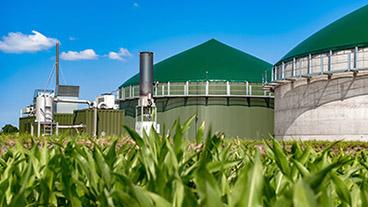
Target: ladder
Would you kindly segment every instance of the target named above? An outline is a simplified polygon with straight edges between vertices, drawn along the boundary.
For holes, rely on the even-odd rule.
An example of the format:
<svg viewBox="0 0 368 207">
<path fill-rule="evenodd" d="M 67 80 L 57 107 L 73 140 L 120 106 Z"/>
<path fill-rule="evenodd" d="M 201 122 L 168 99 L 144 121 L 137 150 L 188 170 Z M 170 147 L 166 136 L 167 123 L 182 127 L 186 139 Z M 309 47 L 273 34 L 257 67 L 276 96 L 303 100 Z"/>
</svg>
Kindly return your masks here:
<svg viewBox="0 0 368 207">
<path fill-rule="evenodd" d="M 53 134 L 53 125 L 55 124 L 51 123 L 46 123 L 42 124 L 43 131 L 42 132 L 42 136 L 49 136 Z"/>
</svg>

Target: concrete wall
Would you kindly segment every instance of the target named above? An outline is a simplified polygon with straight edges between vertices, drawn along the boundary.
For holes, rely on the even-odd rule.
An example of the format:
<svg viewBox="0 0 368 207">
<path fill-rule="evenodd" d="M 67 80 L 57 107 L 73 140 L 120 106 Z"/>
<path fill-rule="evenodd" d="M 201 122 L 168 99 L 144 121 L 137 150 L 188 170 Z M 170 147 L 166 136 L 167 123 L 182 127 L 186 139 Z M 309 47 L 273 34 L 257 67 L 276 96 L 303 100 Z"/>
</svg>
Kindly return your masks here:
<svg viewBox="0 0 368 207">
<path fill-rule="evenodd" d="M 329 81 L 326 76 L 312 79 L 308 84 L 306 79 L 300 79 L 292 83 L 288 83 L 277 87 L 275 90 L 275 134 L 276 138 L 294 139 L 323 139 L 368 140 L 368 76 L 359 72 L 357 78 L 350 73 L 343 73 L 338 75 L 333 75 Z"/>
<path fill-rule="evenodd" d="M 212 132 L 224 132 L 226 137 L 234 137 L 258 139 L 263 138 L 267 138 L 273 133 L 274 127 L 273 99 L 270 107 L 262 106 L 260 99 L 250 101 L 250 107 L 245 98 L 234 98 L 234 100 L 228 100 L 228 104 L 219 104 L 226 101 L 226 98 L 207 101 L 210 103 L 208 104 L 202 104 L 202 100 L 195 99 L 187 100 L 187 104 L 181 99 L 171 99 L 162 99 L 156 100 L 158 107 L 158 122 L 160 123 L 162 132 L 164 124 L 167 131 L 172 126 L 175 120 L 179 119 L 182 123 L 187 119 L 193 115 L 197 115 L 197 119 L 193 122 L 188 134 L 187 135 L 188 138 L 194 138 L 197 130 L 203 122 L 205 122 L 207 131 L 211 125 Z M 127 125 L 134 128 L 134 115 L 127 112 L 124 120 Z M 126 107 L 133 108 L 135 104 L 131 103 L 127 104 L 121 104 L 121 109 L 130 110 Z M 163 105 L 164 101 L 168 104 Z"/>
</svg>

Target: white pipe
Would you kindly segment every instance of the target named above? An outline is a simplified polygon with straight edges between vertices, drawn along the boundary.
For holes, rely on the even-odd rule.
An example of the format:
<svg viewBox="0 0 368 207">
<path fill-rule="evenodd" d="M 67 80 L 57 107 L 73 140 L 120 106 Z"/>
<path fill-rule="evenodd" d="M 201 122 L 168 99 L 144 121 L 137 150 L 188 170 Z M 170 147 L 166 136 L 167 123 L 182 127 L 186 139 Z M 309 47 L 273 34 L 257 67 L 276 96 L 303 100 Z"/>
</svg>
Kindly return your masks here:
<svg viewBox="0 0 368 207">
<path fill-rule="evenodd" d="M 88 100 L 82 100 L 68 99 L 54 98 L 54 102 L 70 103 L 88 104 L 89 106 L 93 106 L 93 102 Z"/>
<path fill-rule="evenodd" d="M 58 125 L 57 129 L 58 127 L 58 129 L 62 129 L 77 128 L 83 128 L 86 126 L 82 124 L 78 124 L 80 125 Z"/>
</svg>

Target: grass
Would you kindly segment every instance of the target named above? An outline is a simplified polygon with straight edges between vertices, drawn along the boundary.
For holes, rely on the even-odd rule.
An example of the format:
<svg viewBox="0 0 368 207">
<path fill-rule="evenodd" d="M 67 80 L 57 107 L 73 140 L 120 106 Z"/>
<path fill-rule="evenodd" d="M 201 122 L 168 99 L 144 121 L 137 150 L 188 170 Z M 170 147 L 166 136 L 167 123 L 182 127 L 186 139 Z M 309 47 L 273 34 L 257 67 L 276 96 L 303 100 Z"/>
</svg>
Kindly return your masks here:
<svg viewBox="0 0 368 207">
<path fill-rule="evenodd" d="M 148 136 L 140 137 L 132 130 L 127 128 L 130 138 L 121 138 L 115 137 L 93 140 L 85 136 L 77 137 L 53 137 L 33 140 L 26 136 L 1 136 L 0 141 L 4 149 L 0 156 L 0 206 L 253 206 L 368 206 L 368 153 L 364 151 L 367 143 L 349 142 L 291 142 L 281 143 L 273 139 L 258 141 L 227 140 L 220 134 L 204 136 L 204 127 L 199 128 L 196 138 L 190 141 L 181 138 L 192 122 L 189 120 L 180 126 L 177 122 L 168 134 L 160 135 L 153 132 Z M 352 145 L 357 146 L 352 154 L 350 149 Z"/>
</svg>

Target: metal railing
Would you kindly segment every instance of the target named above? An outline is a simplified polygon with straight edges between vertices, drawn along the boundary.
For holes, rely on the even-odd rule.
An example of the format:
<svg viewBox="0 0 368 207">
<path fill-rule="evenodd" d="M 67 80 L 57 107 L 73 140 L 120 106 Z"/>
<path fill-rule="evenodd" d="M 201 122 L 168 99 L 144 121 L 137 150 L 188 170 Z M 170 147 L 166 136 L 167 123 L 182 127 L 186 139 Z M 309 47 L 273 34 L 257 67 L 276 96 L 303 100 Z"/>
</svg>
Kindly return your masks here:
<svg viewBox="0 0 368 207">
<path fill-rule="evenodd" d="M 368 68 L 368 48 L 360 48 L 356 47 L 354 48 L 345 50 L 337 51 L 330 51 L 326 53 L 316 54 L 310 54 L 306 56 L 292 59 L 278 64 L 273 67 L 272 71 L 271 80 L 273 81 L 289 79 L 301 77 L 310 77 L 316 75 L 320 75 L 325 74 L 329 75 L 335 73 L 350 71 L 367 70 Z"/>
<path fill-rule="evenodd" d="M 153 95 L 155 97 L 222 97 L 273 97 L 272 93 L 263 89 L 263 85 L 254 83 L 242 82 L 216 81 L 196 82 L 175 82 L 155 83 Z M 125 100 L 139 98 L 139 85 L 135 85 L 124 87 L 119 89 L 118 94 L 118 100 Z"/>
</svg>

